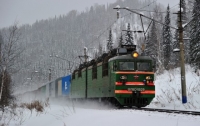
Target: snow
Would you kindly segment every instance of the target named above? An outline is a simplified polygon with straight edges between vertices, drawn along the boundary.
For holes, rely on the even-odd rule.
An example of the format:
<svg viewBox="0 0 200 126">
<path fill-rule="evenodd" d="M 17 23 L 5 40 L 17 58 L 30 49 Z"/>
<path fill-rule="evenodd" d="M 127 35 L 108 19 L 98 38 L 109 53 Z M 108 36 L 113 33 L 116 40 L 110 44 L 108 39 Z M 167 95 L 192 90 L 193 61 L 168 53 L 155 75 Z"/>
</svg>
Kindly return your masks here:
<svg viewBox="0 0 200 126">
<path fill-rule="evenodd" d="M 164 108 L 179 110 L 191 110 L 200 111 L 200 98 L 199 100 L 200 94 L 200 76 L 198 76 L 195 72 L 194 74 L 194 69 L 187 65 L 186 64 L 185 70 L 186 68 L 186 87 L 188 103 L 186 104 L 182 104 L 181 84 L 180 68 L 174 69 L 167 71 L 163 71 L 165 72 L 161 75 L 156 76 L 155 87 L 156 85 L 156 96 L 153 101 L 150 105 L 149 107 Z"/>
<path fill-rule="evenodd" d="M 127 109 L 124 109 L 120 110 L 101 108 L 96 109 L 88 108 L 76 108 L 74 109 L 70 106 L 68 106 L 52 105 L 51 107 L 47 109 L 44 113 L 38 115 L 34 112 L 31 116 L 30 112 L 26 112 L 23 116 L 24 120 L 25 120 L 22 124 L 22 126 L 124 126 L 122 125 L 130 126 L 137 125 L 144 126 L 148 125 L 149 126 L 161 126 L 159 125 L 166 126 L 198 126 L 200 122 L 200 117 L 198 116 L 184 115 L 179 114 L 152 112 Z M 9 125 L 13 126 L 17 124 L 13 120 Z"/>
<path fill-rule="evenodd" d="M 141 15 L 144 15 L 144 12 L 137 12 Z"/>
<path fill-rule="evenodd" d="M 181 10 L 182 13 L 184 9 L 183 8 L 179 9 Z"/>
<path fill-rule="evenodd" d="M 180 52 L 180 49 L 176 48 L 172 50 L 174 51 L 172 52 Z"/>
<path fill-rule="evenodd" d="M 187 23 L 183 24 L 182 25 L 183 28 L 189 24 Z"/>
<path fill-rule="evenodd" d="M 183 38 L 183 40 L 191 40 L 191 38 L 187 37 L 188 38 Z"/>
<path fill-rule="evenodd" d="M 119 9 L 121 7 L 118 5 L 114 8 Z"/>
<path fill-rule="evenodd" d="M 192 124 L 188 120 L 188 117 L 184 116 L 176 115 L 169 116 L 168 114 L 164 114 L 149 112 L 142 111 L 126 110 L 89 110 L 90 113 L 88 113 L 88 110 L 81 109 L 83 110 L 78 110 L 77 114 L 75 114 L 67 119 L 66 121 L 65 119 L 66 123 L 67 124 L 75 126 L 80 126 L 81 124 L 89 126 L 111 126 L 109 125 L 117 126 L 121 126 L 125 125 L 129 126 L 136 125 L 147 126 L 145 125 L 153 126 L 157 126 L 161 124 L 163 125 L 161 126 L 166 126 L 173 125 L 179 123 L 180 125 L 184 125 L 187 126 Z M 200 122 L 199 118 L 195 118 L 194 120 L 191 118 L 189 118 L 189 120 L 194 121 L 193 124 L 196 125 Z M 179 120 L 176 120 L 180 118 L 184 118 Z M 77 121 L 73 120 L 75 119 L 79 119 Z"/>
<path fill-rule="evenodd" d="M 16 112 L 18 116 L 14 117 L 5 112 L 5 114 L 0 123 L 8 123 L 9 126 L 17 126 L 15 125 L 24 126 L 120 126 L 124 125 L 129 126 L 137 125 L 144 126 L 148 125 L 149 126 L 199 126 L 200 122 L 200 116 L 187 115 L 179 114 L 168 113 L 152 112 L 140 110 L 126 109 L 116 109 L 111 107 L 107 105 L 100 104 L 96 102 L 73 103 L 65 100 L 55 101 L 50 100 L 50 106 L 46 107 L 44 111 L 41 113 L 36 112 L 35 110 L 31 111 L 27 109 L 17 108 Z M 187 92 L 188 104 L 181 104 L 181 93 L 180 68 L 165 71 L 161 74 L 156 73 L 155 80 L 156 92 L 156 96 L 152 102 L 148 107 L 167 109 L 184 110 L 189 110 L 200 111 L 200 98 L 199 100 L 200 92 L 200 76 L 198 76 L 190 66 L 186 65 L 186 76 Z"/>
</svg>

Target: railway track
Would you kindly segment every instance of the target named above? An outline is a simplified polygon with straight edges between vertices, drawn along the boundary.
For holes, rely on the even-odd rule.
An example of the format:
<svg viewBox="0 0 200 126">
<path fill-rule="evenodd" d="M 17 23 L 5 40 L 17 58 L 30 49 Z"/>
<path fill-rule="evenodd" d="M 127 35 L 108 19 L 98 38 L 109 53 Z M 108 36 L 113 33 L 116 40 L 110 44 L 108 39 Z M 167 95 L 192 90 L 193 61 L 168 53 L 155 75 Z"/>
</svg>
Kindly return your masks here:
<svg viewBox="0 0 200 126">
<path fill-rule="evenodd" d="M 163 109 L 149 108 L 133 108 L 133 110 L 138 110 L 151 111 L 160 112 L 171 113 L 180 114 L 193 115 L 200 116 L 200 111 L 189 111 L 177 110 Z"/>
<path fill-rule="evenodd" d="M 133 108 L 125 107 L 118 107 L 114 105 L 106 103 L 107 104 L 102 103 L 104 104 L 101 104 L 101 106 L 103 106 L 107 105 L 108 108 L 105 109 L 118 110 L 123 110 L 127 109 L 132 110 L 140 110 L 147 111 L 158 112 L 169 113 L 180 114 L 191 115 L 200 116 L 200 111 L 189 111 L 179 110 L 165 109 L 149 108 L 143 108 L 131 107 Z M 93 103 L 97 103 L 93 105 L 92 109 L 97 109 L 98 107 L 98 106 L 94 106 L 98 104 L 99 105 L 99 102 L 98 101 Z M 84 105 L 84 103 L 76 101 L 76 103 L 80 103 L 77 105 L 81 105 L 78 107 L 80 107 Z M 83 108 L 87 108 L 90 104 L 91 105 L 92 101 L 91 103 L 89 102 L 88 102 L 89 104 L 85 104 L 85 107 Z M 90 108 L 91 110 L 91 107 L 89 107 Z"/>
</svg>

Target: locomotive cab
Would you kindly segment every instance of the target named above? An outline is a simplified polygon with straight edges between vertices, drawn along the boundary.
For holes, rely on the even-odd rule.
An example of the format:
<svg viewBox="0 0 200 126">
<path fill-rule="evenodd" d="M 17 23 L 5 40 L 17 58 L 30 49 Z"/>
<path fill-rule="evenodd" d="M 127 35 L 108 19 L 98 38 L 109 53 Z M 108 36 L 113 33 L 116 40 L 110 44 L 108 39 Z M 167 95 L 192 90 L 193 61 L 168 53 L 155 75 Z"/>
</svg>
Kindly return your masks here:
<svg viewBox="0 0 200 126">
<path fill-rule="evenodd" d="M 114 91 L 115 99 L 118 101 L 121 106 L 126 106 L 133 107 L 131 106 L 143 107 L 149 104 L 155 96 L 154 75 L 153 69 L 154 63 L 152 59 L 150 57 L 146 56 L 140 56 L 135 50 L 135 48 L 130 47 L 128 48 L 118 49 L 118 55 L 114 57 L 109 60 L 109 62 L 113 63 L 112 69 L 113 68 L 111 80 L 113 80 L 114 86 L 115 84 Z"/>
</svg>

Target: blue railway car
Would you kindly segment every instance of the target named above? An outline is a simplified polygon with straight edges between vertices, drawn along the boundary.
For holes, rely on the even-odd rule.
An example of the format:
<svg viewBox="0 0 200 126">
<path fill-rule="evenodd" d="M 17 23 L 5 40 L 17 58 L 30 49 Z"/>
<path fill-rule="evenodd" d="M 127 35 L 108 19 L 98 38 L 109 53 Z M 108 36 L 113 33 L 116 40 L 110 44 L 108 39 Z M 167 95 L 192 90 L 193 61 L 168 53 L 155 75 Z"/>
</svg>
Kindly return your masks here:
<svg viewBox="0 0 200 126">
<path fill-rule="evenodd" d="M 69 76 L 62 77 L 62 96 L 68 96 L 69 97 L 70 96 L 71 84 L 71 75 L 67 75 Z"/>
</svg>

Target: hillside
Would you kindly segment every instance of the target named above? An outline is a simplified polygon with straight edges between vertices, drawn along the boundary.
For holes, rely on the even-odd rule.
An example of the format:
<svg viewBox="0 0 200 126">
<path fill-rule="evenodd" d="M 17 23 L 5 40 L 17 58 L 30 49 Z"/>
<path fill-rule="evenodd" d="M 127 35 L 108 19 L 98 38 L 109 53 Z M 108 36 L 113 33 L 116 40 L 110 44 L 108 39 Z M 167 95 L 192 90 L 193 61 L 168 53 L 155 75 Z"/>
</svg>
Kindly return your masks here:
<svg viewBox="0 0 200 126">
<path fill-rule="evenodd" d="M 21 33 L 20 46 L 24 50 L 21 56 L 22 61 L 19 66 L 21 69 L 18 73 L 13 76 L 14 83 L 17 85 L 27 85 L 27 83 L 31 83 L 33 85 L 40 83 L 44 83 L 48 81 L 49 75 L 49 69 L 51 69 L 51 78 L 52 80 L 61 76 L 67 75 L 70 71 L 69 68 L 73 67 L 72 70 L 76 67 L 76 64 L 70 65 L 68 61 L 76 61 L 78 64 L 81 60 L 77 57 L 83 54 L 83 48 L 86 47 L 90 50 L 87 51 L 91 58 L 90 59 L 94 57 L 93 53 L 98 52 L 99 45 L 103 47 L 103 51 L 106 51 L 106 42 L 108 38 L 108 30 L 111 29 L 113 34 L 113 38 L 114 46 L 117 47 L 118 40 L 122 30 L 125 30 L 127 26 L 127 22 L 131 24 L 131 30 L 142 30 L 141 22 L 139 16 L 130 13 L 124 10 L 120 11 L 120 19 L 117 20 L 116 15 L 116 10 L 112 9 L 118 5 L 125 6 L 129 6 L 129 8 L 140 8 L 145 7 L 145 9 L 149 9 L 152 10 L 157 4 L 153 3 L 147 7 L 146 6 L 151 2 L 141 2 L 138 0 L 129 0 L 123 1 L 119 0 L 113 4 L 107 5 L 97 5 L 91 6 L 89 10 L 81 12 L 74 10 L 71 11 L 65 15 L 59 15 L 61 16 L 43 20 L 37 21 L 32 25 L 24 25 L 19 28 Z M 134 35 L 135 44 L 141 45 L 141 41 L 143 44 L 143 34 L 139 33 Z M 145 29 L 149 25 L 150 21 L 143 18 Z M 144 11 L 144 14 L 149 15 L 150 13 Z M 56 58 L 56 56 L 60 57 L 62 58 Z M 26 78 L 31 78 L 31 82 L 29 79 Z M 5 29 L 1 30 L 4 31 Z"/>
<path fill-rule="evenodd" d="M 90 56 L 90 60 L 93 58 L 95 53 L 100 53 L 99 49 L 100 45 L 104 49 L 101 51 L 106 52 L 106 44 L 108 37 L 110 28 L 113 35 L 113 39 L 114 47 L 117 47 L 120 35 L 125 33 L 121 30 L 127 30 L 127 25 L 129 22 L 131 26 L 131 30 L 142 30 L 142 28 L 140 16 L 129 12 L 125 10 L 120 10 L 120 18 L 117 20 L 116 10 L 112 9 L 118 5 L 122 7 L 127 7 L 132 8 L 137 11 L 145 15 L 150 17 L 154 16 L 159 21 L 163 22 L 166 11 L 165 7 L 155 2 L 148 1 L 132 0 L 119 0 L 112 4 L 104 5 L 100 5 L 96 4 L 88 9 L 84 11 L 80 12 L 73 10 L 66 14 L 44 20 L 40 20 L 31 25 L 23 25 L 18 28 L 21 34 L 20 38 L 19 45 L 23 52 L 20 56 L 20 63 L 16 67 L 21 70 L 12 75 L 13 79 L 13 83 L 19 88 L 31 85 L 37 87 L 41 84 L 49 81 L 49 70 L 51 70 L 51 81 L 59 77 L 64 76 L 68 74 L 74 70 L 78 65 L 71 62 L 74 61 L 79 64 L 82 60 L 77 57 L 83 54 L 83 48 L 86 47 L 88 48 L 88 55 Z M 133 33 L 134 42 L 137 46 L 137 51 L 141 52 L 141 45 L 145 42 L 143 33 Z M 161 44 L 162 40 L 162 25 L 157 25 L 157 32 L 158 40 Z M 148 28 L 151 21 L 143 18 L 144 25 L 144 29 L 148 32 L 150 28 Z M 175 25 L 176 15 L 171 15 L 172 23 L 173 27 Z M 1 33 L 7 32 L 9 30 L 6 28 L 1 29 Z M 176 6 L 172 6 L 172 10 L 176 8 Z"/>
</svg>

